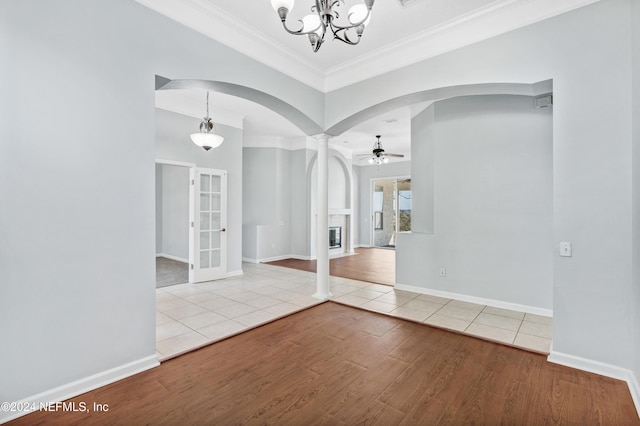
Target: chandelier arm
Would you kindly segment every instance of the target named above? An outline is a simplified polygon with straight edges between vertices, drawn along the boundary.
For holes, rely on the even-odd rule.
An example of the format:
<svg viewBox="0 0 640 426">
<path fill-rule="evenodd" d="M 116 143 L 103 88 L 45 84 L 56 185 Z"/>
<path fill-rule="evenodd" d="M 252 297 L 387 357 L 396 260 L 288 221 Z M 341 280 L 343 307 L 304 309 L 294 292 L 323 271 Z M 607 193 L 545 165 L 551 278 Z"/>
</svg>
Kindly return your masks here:
<svg viewBox="0 0 640 426">
<path fill-rule="evenodd" d="M 342 26 L 333 22 L 331 23 L 332 27 L 337 28 L 335 29 L 346 30 L 356 28 L 365 23 L 370 16 L 371 14 L 371 9 L 367 9 L 367 13 L 365 17 L 360 22 L 346 26 Z M 348 15 L 351 16 L 352 14 Z"/>
<path fill-rule="evenodd" d="M 292 30 L 288 28 L 285 21 L 282 21 L 283 27 L 289 34 L 296 35 L 307 35 L 311 34 L 316 33 L 316 31 L 322 27 L 322 24 L 310 31 L 304 31 L 304 24 L 302 20 L 297 21 L 301 24 L 301 28 L 298 30 Z"/>
<path fill-rule="evenodd" d="M 359 35 L 356 41 L 352 41 L 348 36 L 347 30 L 343 28 L 335 29 L 336 28 L 331 28 L 333 34 L 335 39 L 339 40 L 349 45 L 356 45 L 360 42 L 361 38 Z M 341 32 L 344 34 L 339 34 Z"/>
</svg>

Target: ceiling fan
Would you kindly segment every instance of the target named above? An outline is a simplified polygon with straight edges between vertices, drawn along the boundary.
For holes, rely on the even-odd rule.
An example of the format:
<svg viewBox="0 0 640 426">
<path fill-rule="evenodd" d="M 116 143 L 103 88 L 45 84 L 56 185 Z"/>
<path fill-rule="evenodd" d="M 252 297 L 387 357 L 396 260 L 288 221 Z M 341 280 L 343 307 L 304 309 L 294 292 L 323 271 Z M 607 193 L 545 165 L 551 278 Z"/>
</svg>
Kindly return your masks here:
<svg viewBox="0 0 640 426">
<path fill-rule="evenodd" d="M 395 157 L 402 158 L 405 156 L 402 154 L 386 153 L 382 146 L 380 139 L 382 135 L 376 135 L 377 140 L 374 144 L 372 154 L 361 154 L 358 156 L 366 157 L 370 157 L 367 161 L 371 164 L 376 164 L 378 165 L 386 163 L 389 161 L 388 157 Z"/>
</svg>

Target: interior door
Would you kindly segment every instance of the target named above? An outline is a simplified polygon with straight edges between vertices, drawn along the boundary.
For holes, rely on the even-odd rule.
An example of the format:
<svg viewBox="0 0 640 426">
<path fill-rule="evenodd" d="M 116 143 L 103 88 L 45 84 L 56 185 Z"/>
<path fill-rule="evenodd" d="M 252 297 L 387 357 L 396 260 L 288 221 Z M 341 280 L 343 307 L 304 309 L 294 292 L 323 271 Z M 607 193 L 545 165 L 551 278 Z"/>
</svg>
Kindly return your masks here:
<svg viewBox="0 0 640 426">
<path fill-rule="evenodd" d="M 226 278 L 227 268 L 227 235 L 226 231 L 227 221 L 227 172 L 222 170 L 195 168 L 195 177 L 192 181 L 194 185 L 195 201 L 195 215 L 193 223 L 194 245 L 192 264 L 193 272 L 193 282 L 200 282 Z"/>
</svg>

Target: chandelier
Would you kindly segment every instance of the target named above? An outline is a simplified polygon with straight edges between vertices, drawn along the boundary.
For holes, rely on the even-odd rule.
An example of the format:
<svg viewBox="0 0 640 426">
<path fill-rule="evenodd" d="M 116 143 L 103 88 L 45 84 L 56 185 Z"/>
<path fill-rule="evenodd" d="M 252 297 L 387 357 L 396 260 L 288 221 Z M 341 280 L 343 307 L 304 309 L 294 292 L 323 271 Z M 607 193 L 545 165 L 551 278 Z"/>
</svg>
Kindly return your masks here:
<svg viewBox="0 0 640 426">
<path fill-rule="evenodd" d="M 355 45 L 359 43 L 363 32 L 370 20 L 374 0 L 364 0 L 364 3 L 352 6 L 347 13 L 347 21 L 343 25 L 339 22 L 340 14 L 338 10 L 345 0 L 314 0 L 316 4 L 311 7 L 311 13 L 299 21 L 302 26 L 297 30 L 291 30 L 285 22 L 288 14 L 294 6 L 294 0 L 271 0 L 272 6 L 279 16 L 284 28 L 288 33 L 296 35 L 307 35 L 314 52 L 317 52 L 324 41 L 325 34 L 329 31 L 333 34 L 333 38 L 350 45 Z"/>
<path fill-rule="evenodd" d="M 206 102 L 206 116 L 200 124 L 199 128 L 199 132 L 193 133 L 190 136 L 193 142 L 193 143 L 207 151 L 211 149 L 219 146 L 223 143 L 224 139 L 223 137 L 214 133 L 215 127 L 209 116 L 209 91 L 207 91 Z"/>
</svg>

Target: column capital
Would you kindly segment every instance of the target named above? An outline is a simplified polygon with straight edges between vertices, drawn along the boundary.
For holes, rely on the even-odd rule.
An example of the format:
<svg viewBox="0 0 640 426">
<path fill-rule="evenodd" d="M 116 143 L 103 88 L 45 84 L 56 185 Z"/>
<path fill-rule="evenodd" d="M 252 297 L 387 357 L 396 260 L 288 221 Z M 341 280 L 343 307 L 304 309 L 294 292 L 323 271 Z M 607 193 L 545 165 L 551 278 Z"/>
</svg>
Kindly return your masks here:
<svg viewBox="0 0 640 426">
<path fill-rule="evenodd" d="M 328 140 L 332 138 L 334 136 L 325 133 L 322 133 L 314 135 L 312 137 L 317 140 Z"/>
</svg>

